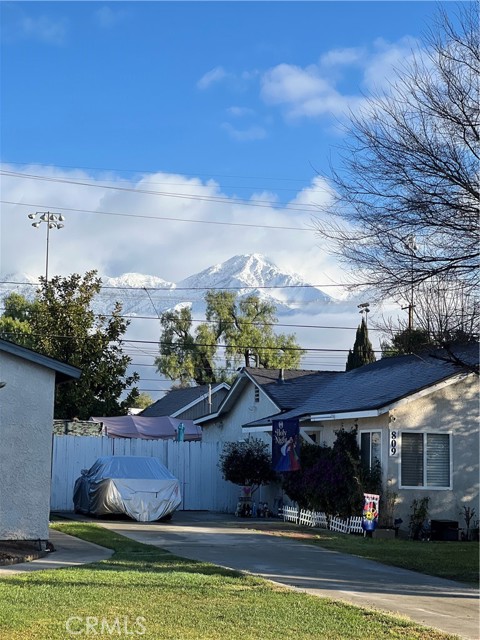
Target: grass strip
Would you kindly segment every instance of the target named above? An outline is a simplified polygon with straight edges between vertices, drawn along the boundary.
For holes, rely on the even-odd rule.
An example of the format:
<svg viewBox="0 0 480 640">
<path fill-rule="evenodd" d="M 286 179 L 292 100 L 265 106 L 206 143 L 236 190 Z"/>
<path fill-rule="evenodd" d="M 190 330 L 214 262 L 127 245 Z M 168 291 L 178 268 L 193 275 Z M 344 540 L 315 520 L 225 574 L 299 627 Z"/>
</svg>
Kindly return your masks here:
<svg viewBox="0 0 480 640">
<path fill-rule="evenodd" d="M 402 619 L 278 587 L 264 580 L 209 564 L 180 558 L 156 547 L 139 543 L 90 523 L 55 523 L 54 528 L 112 549 L 116 552 L 110 559 L 90 565 L 2 577 L 0 581 L 0 637 L 4 640 L 64 640 L 69 638 L 105 635 L 111 637 L 128 636 L 156 640 L 279 640 L 359 639 L 445 640 L 453 636 L 423 628 Z M 86 634 L 87 617 L 92 624 L 96 621 L 95 633 Z M 75 634 L 69 634 L 65 624 L 71 619 L 70 628 Z"/>
</svg>

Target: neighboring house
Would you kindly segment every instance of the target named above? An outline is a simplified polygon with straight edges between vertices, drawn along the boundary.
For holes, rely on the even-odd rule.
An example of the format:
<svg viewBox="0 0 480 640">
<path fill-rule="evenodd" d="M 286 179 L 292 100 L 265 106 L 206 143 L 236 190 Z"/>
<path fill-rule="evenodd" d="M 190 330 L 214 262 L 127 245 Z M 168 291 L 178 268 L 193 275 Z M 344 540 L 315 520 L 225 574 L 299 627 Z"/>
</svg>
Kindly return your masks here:
<svg viewBox="0 0 480 640">
<path fill-rule="evenodd" d="M 80 377 L 81 371 L 76 368 L 7 341 L 0 339 L 0 381 L 3 385 L 0 391 L 0 540 L 36 541 L 44 545 L 48 539 L 48 531 L 50 500 L 51 462 L 55 385 Z"/>
<path fill-rule="evenodd" d="M 196 420 L 195 423 L 203 427 L 202 442 L 224 442 L 241 440 L 248 437 L 248 431 L 242 429 L 242 425 L 253 420 L 291 409 L 308 398 L 317 386 L 322 382 L 335 377 L 339 373 L 305 370 L 287 370 L 244 367 L 240 372 L 233 385 L 216 412 Z M 259 502 L 267 502 L 274 510 L 284 498 L 280 485 L 273 484 L 267 487 L 260 488 L 254 499 Z M 255 436 L 264 440 L 271 446 L 271 436 L 267 433 L 259 433 Z"/>
<path fill-rule="evenodd" d="M 478 377 L 471 369 L 456 365 L 447 359 L 445 353 L 439 352 L 390 358 L 327 378 L 319 378 L 317 387 L 307 400 L 298 402 L 294 409 L 259 419 L 242 422 L 242 433 L 271 433 L 273 419 L 298 419 L 301 433 L 317 433 L 317 443 L 333 445 L 336 430 L 357 427 L 362 460 L 370 466 L 376 458 L 381 464 L 385 489 L 398 494 L 395 515 L 403 520 L 403 528 L 408 527 L 412 501 L 429 496 L 429 518 L 455 520 L 462 526 L 462 506 L 474 508 L 478 518 L 480 512 L 479 497 L 479 446 Z M 478 365 L 478 345 L 469 345 L 455 351 L 460 360 L 471 365 Z"/>
<path fill-rule="evenodd" d="M 242 428 L 247 423 L 278 413 L 287 411 L 296 407 L 308 398 L 320 384 L 337 376 L 337 372 L 298 370 L 269 369 L 245 367 L 241 371 L 217 411 L 196 420 L 195 423 L 203 427 L 203 442 L 219 442 L 236 441 L 245 438 L 249 431 Z M 271 442 L 271 438 L 266 439 Z"/>
<path fill-rule="evenodd" d="M 142 411 L 139 415 L 145 417 L 157 417 L 168 416 L 181 419 L 195 420 L 212 412 L 216 412 L 219 406 L 228 392 L 230 388 L 227 383 L 218 383 L 220 384 L 205 385 L 175 389 L 168 391 L 166 395 Z"/>
</svg>

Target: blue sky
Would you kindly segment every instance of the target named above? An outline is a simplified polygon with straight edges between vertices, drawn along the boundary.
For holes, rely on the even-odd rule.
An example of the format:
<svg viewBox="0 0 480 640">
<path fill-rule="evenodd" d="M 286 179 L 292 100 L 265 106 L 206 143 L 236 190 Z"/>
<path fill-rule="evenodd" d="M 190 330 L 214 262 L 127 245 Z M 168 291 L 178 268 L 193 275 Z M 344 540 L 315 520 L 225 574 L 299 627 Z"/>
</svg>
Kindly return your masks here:
<svg viewBox="0 0 480 640">
<path fill-rule="evenodd" d="M 312 284 L 340 284 L 337 291 L 329 289 L 327 293 L 342 295 L 348 276 L 313 230 L 312 221 L 330 201 L 329 164 L 337 166 L 348 110 L 359 111 L 374 94 L 384 95 L 397 70 L 411 59 L 411 51 L 424 54 L 424 36 L 439 8 L 436 2 L 9 2 L 1 2 L 1 126 L 0 159 L 2 164 L 0 236 L 1 244 L 0 276 L 15 273 L 43 274 L 45 262 L 45 236 L 32 228 L 26 214 L 36 210 L 60 211 L 66 216 L 65 228 L 50 237 L 50 272 L 65 275 L 94 268 L 107 277 L 129 272 L 150 274 L 175 282 L 238 254 L 261 253 L 273 260 L 281 269 L 297 272 Z M 329 336 L 329 346 L 351 347 L 353 335 Z M 335 317 L 334 322 L 356 327 L 359 318 L 355 304 L 349 317 Z M 440 5 L 452 16 L 456 11 L 456 4 L 449 2 Z M 371 319 L 384 310 L 373 308 Z"/>
<path fill-rule="evenodd" d="M 390 56 L 395 63 L 411 46 L 409 39 L 420 37 L 437 6 L 432 2 L 80 2 L 4 2 L 2 8 L 2 161 L 105 168 L 117 170 L 164 171 L 219 179 L 228 193 L 247 193 L 251 190 L 306 186 L 314 174 L 312 167 L 324 172 L 339 142 L 338 121 L 340 109 L 324 113 L 294 113 L 297 101 L 287 94 L 286 77 L 279 78 L 281 64 L 298 71 L 311 69 L 316 79 L 323 79 L 342 96 L 357 96 L 372 89 L 364 74 L 377 58 L 379 82 Z M 321 58 L 338 51 L 351 51 L 351 62 L 319 65 Z M 300 181 L 284 184 L 271 178 L 286 178 Z M 241 183 L 230 180 L 229 175 L 242 176 Z"/>
</svg>

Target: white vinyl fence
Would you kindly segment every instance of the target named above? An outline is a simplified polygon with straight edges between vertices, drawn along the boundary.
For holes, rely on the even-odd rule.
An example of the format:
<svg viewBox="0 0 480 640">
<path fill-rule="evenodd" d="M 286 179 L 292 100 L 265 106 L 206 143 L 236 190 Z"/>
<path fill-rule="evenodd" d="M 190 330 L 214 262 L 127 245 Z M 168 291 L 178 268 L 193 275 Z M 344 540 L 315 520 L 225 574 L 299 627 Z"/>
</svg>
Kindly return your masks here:
<svg viewBox="0 0 480 640">
<path fill-rule="evenodd" d="M 278 515 L 285 521 L 289 521 L 304 526 L 319 527 L 342 533 L 363 533 L 362 522 L 362 516 L 357 516 L 346 519 L 330 516 L 322 512 L 315 512 L 307 510 L 301 510 L 295 506 L 284 506 Z"/>
<path fill-rule="evenodd" d="M 223 443 L 176 442 L 168 440 L 119 439 L 104 437 L 90 436 L 54 435 L 53 440 L 51 502 L 51 511 L 73 511 L 73 493 L 75 481 L 81 474 L 81 470 L 90 468 L 98 457 L 109 455 L 125 455 L 157 457 L 180 482 L 182 497 L 181 510 L 207 510 L 221 512 L 234 512 L 238 499 L 239 487 L 225 481 L 217 465 L 223 447 Z"/>
</svg>

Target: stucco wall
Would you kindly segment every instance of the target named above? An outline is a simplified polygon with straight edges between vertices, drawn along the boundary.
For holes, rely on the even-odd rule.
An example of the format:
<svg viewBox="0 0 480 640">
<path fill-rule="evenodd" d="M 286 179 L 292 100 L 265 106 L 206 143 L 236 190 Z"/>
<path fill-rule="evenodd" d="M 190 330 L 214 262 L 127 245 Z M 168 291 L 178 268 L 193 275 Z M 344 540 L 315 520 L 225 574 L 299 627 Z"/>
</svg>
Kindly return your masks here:
<svg viewBox="0 0 480 640">
<path fill-rule="evenodd" d="M 429 514 L 431 519 L 448 519 L 458 521 L 461 527 L 465 526 L 462 515 L 463 505 L 474 507 L 479 518 L 479 431 L 478 408 L 478 378 L 472 376 L 464 380 L 394 410 L 395 421 L 394 425 L 401 435 L 402 430 L 431 431 L 442 433 L 451 433 L 452 489 L 398 489 L 400 482 L 400 458 L 389 458 L 389 476 L 392 488 L 399 494 L 398 512 L 404 523 L 408 521 L 412 500 L 429 496 Z"/>
<path fill-rule="evenodd" d="M 37 540 L 48 540 L 48 529 L 50 494 L 52 431 L 55 379 L 55 373 L 51 370 L 37 365 L 15 356 L 3 352 L 0 356 L 0 379 L 7 384 L 0 392 L 0 539 Z"/>
<path fill-rule="evenodd" d="M 375 418 L 352 419 L 340 421 L 325 421 L 319 439 L 319 443 L 331 446 L 335 439 L 335 431 L 342 427 L 348 430 L 358 423 L 358 431 L 382 430 L 382 467 L 384 486 L 398 495 L 395 510 L 395 517 L 403 520 L 401 529 L 408 529 L 412 501 L 426 496 L 430 497 L 429 508 L 429 519 L 445 519 L 458 521 L 460 528 L 465 526 L 461 513 L 463 505 L 473 507 L 478 517 L 480 512 L 479 497 L 479 446 L 478 377 L 471 376 L 456 383 L 445 386 L 423 397 L 406 401 L 390 412 Z M 401 431 L 410 431 L 451 433 L 452 489 L 435 488 L 400 489 Z M 400 453 L 398 457 L 389 457 L 389 428 L 395 428 L 400 434 Z"/>
<path fill-rule="evenodd" d="M 203 430 L 202 439 L 206 442 L 220 442 L 237 441 L 247 437 L 242 432 L 242 425 L 272 414 L 279 412 L 276 406 L 260 389 L 259 402 L 255 402 L 254 395 L 255 385 L 249 381 L 240 395 L 231 411 L 226 414 L 221 416 L 218 420 L 203 425 Z"/>
</svg>

